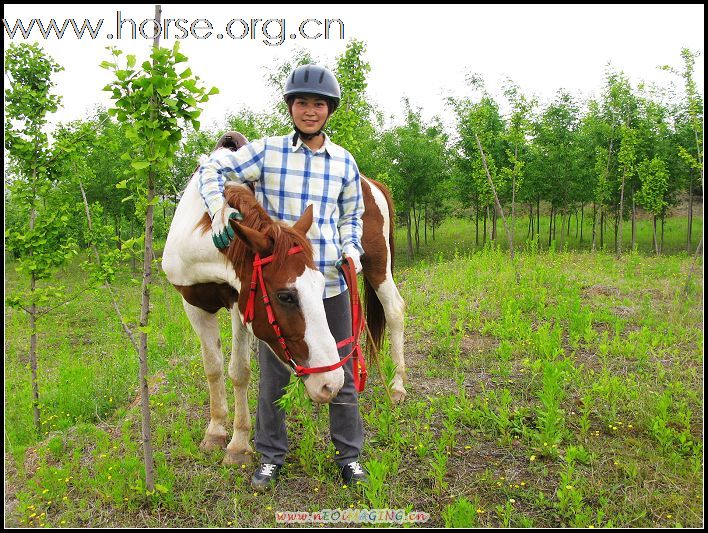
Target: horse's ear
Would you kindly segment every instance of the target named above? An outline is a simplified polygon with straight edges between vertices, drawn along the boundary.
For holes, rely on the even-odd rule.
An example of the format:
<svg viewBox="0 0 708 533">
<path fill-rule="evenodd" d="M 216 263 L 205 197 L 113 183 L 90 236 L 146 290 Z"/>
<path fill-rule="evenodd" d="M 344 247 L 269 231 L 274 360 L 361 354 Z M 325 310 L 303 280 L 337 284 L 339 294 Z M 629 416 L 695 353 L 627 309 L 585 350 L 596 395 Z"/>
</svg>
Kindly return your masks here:
<svg viewBox="0 0 708 533">
<path fill-rule="evenodd" d="M 314 205 L 310 204 L 297 222 L 292 227 L 305 235 L 306 235 L 312 224 L 313 220 L 313 206 Z"/>
<path fill-rule="evenodd" d="M 272 247 L 269 238 L 256 230 L 244 226 L 234 221 L 230 221 L 237 237 L 251 250 L 262 255 L 266 255 Z"/>
</svg>

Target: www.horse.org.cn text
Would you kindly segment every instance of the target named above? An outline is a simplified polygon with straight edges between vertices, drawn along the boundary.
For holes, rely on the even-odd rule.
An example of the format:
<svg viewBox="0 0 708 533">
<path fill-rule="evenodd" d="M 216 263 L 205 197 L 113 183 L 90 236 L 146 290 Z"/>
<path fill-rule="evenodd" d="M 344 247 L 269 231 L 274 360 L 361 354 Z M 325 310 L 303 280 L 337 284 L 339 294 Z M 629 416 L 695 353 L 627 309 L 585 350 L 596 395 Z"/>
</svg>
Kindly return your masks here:
<svg viewBox="0 0 708 533">
<path fill-rule="evenodd" d="M 314 40 L 318 39 L 333 40 L 344 40 L 344 22 L 337 18 L 329 18 L 321 19 L 311 18 L 295 21 L 287 21 L 283 18 L 251 19 L 234 18 L 223 24 L 215 24 L 204 18 L 192 20 L 181 18 L 165 18 L 159 21 L 149 18 L 139 21 L 123 16 L 121 11 L 117 11 L 114 25 L 106 24 L 106 19 L 101 18 L 96 21 L 87 19 L 77 20 L 70 18 L 60 21 L 52 18 L 47 21 L 38 18 L 9 20 L 3 19 L 5 34 L 11 40 L 24 40 L 41 37 L 46 40 L 53 39 L 86 39 L 131 40 L 142 39 L 151 40 L 158 36 L 164 39 L 172 39 L 181 40 L 191 38 L 203 40 L 208 39 L 257 40 L 269 46 L 280 46 L 287 40 Z"/>
</svg>

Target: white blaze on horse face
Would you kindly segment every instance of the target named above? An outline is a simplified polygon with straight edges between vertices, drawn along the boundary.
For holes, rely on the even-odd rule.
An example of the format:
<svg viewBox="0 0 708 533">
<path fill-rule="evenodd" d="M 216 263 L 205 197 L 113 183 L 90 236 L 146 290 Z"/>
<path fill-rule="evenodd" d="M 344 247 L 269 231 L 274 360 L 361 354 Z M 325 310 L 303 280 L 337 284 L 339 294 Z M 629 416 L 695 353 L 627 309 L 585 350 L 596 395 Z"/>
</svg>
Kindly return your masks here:
<svg viewBox="0 0 708 533">
<path fill-rule="evenodd" d="M 305 366 L 310 367 L 330 366 L 339 362 L 339 357 L 336 342 L 329 329 L 322 299 L 325 282 L 323 273 L 306 267 L 304 272 L 296 280 L 294 285 L 297 290 L 301 310 L 305 320 L 305 331 L 304 340 L 308 347 L 310 357 Z M 322 403 L 330 400 L 339 392 L 344 382 L 344 372 L 341 367 L 335 370 L 319 373 L 310 374 L 304 382 L 308 392 L 313 401 Z"/>
</svg>

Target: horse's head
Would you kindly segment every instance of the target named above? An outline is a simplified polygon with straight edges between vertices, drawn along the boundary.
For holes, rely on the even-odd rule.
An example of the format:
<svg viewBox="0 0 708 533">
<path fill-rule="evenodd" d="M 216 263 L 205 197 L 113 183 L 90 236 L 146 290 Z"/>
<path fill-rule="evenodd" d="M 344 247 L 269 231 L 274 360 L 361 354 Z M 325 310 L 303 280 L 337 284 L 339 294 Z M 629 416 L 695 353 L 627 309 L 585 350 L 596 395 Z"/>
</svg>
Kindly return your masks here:
<svg viewBox="0 0 708 533">
<path fill-rule="evenodd" d="M 335 340 L 329 329 L 322 299 L 325 282 L 323 274 L 315 267 L 311 245 L 306 235 L 313 221 L 312 206 L 308 207 L 302 216 L 292 227 L 272 221 L 251 195 L 239 191 L 239 199 L 231 199 L 227 191 L 227 200 L 242 212 L 244 219 L 241 223 L 231 220 L 237 238 L 226 253 L 233 262 L 242 284 L 238 304 L 242 317 L 251 324 L 254 335 L 268 345 L 276 356 L 285 364 L 293 368 L 313 369 L 332 366 L 340 362 Z M 342 367 L 304 375 L 304 382 L 309 396 L 314 402 L 327 403 L 336 396 L 343 384 L 344 376 Z M 267 303 L 263 297 L 263 286 L 267 295 Z"/>
</svg>

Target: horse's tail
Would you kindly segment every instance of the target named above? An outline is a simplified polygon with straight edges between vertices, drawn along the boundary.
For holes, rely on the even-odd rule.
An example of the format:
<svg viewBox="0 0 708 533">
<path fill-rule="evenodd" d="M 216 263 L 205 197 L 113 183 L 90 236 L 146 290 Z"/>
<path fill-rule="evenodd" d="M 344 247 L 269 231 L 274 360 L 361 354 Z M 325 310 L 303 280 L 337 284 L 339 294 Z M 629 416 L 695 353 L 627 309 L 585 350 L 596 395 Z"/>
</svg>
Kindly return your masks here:
<svg viewBox="0 0 708 533">
<path fill-rule="evenodd" d="M 372 285 L 365 278 L 364 283 L 364 302 L 366 321 L 368 327 L 367 344 L 367 360 L 374 360 L 380 348 L 385 329 L 386 324 L 384 311 L 381 303 Z"/>
<path fill-rule="evenodd" d="M 367 350 L 369 360 L 374 358 L 381 346 L 381 341 L 385 331 L 386 321 L 383 307 L 374 288 L 366 277 L 364 279 L 364 301 L 366 320 L 369 330 L 367 338 Z M 389 224 L 389 235 L 387 251 L 390 255 L 391 261 L 391 270 L 390 275 L 392 275 L 394 267 L 394 209 L 392 197 L 390 192 L 386 186 L 379 182 L 370 178 L 366 178 L 381 191 L 386 199 L 388 208 Z"/>
</svg>

